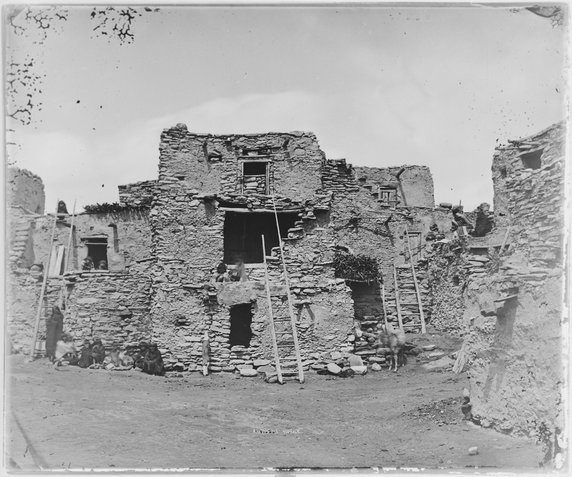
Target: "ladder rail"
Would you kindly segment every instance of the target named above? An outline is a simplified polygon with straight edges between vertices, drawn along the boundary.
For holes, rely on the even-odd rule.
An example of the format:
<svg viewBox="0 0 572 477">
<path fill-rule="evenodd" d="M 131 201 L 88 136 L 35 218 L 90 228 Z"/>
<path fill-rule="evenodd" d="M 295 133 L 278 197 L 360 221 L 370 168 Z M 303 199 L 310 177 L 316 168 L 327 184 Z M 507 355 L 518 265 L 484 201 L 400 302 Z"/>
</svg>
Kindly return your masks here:
<svg viewBox="0 0 572 477">
<path fill-rule="evenodd" d="M 41 289 L 35 321 L 30 354 L 30 360 L 34 359 L 36 351 L 37 337 L 39 331 L 39 327 L 44 298 L 46 289 L 49 272 L 49 268 L 51 260 L 56 227 L 58 217 L 56 208 L 51 235 L 49 252 L 46 264 L 44 268 L 44 275 Z"/>
<path fill-rule="evenodd" d="M 281 258 L 285 278 L 287 295 L 289 313 L 291 322 L 293 339 L 298 370 L 298 376 L 300 384 L 304 382 L 304 376 L 300 353 L 300 351 L 298 339 L 291 295 L 289 279 L 286 265 L 284 257 L 283 246 L 280 233 L 280 229 L 277 212 L 274 195 L 272 195 L 272 200 L 277 231 Z"/>
<path fill-rule="evenodd" d="M 63 271 L 61 281 L 61 286 L 59 296 L 59 304 L 63 306 L 64 310 L 67 310 L 67 297 L 65 291 L 65 281 L 64 276 L 68 269 L 69 263 L 69 259 L 73 234 L 74 223 L 76 206 L 76 199 L 74 202 L 72 213 L 72 217 L 70 227 L 70 232 L 68 236 L 67 246 L 64 250 L 64 258 Z"/>
<path fill-rule="evenodd" d="M 399 328 L 402 332 L 403 330 L 403 326 L 401 309 L 399 295 L 399 290 L 397 276 L 397 271 L 395 263 L 393 269 L 394 275 L 394 279 L 395 297 L 398 320 Z"/>
<path fill-rule="evenodd" d="M 411 271 L 418 304 L 420 317 L 421 327 L 421 334 L 426 334 L 426 327 L 423 308 L 420 294 L 418 282 L 416 276 L 415 268 L 411 251 L 410 243 L 409 238 L 409 234 L 407 228 L 406 228 L 405 232 L 408 250 L 409 251 L 410 263 Z"/>
<path fill-rule="evenodd" d="M 262 242 L 263 260 L 264 264 L 266 292 L 267 296 L 268 304 L 268 314 L 270 325 L 270 330 L 272 339 L 274 355 L 275 355 L 275 364 L 279 383 L 283 385 L 283 378 L 282 376 L 280 360 L 273 314 L 270 287 L 269 277 L 266 258 L 265 245 L 265 240 L 264 235 L 261 235 Z"/>
<path fill-rule="evenodd" d="M 387 333 L 388 322 L 387 319 L 387 313 L 385 295 L 385 287 L 383 283 L 381 285 L 381 291 L 382 305 L 384 316 L 385 329 Z"/>
</svg>

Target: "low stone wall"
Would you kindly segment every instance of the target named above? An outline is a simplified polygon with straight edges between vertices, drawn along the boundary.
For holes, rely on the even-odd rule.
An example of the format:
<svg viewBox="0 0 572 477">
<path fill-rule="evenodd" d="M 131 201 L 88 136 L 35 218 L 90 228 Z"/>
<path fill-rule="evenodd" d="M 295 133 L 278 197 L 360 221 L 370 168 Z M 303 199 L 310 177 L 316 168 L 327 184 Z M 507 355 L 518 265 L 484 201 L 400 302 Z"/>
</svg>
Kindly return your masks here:
<svg viewBox="0 0 572 477">
<path fill-rule="evenodd" d="M 156 190 L 157 182 L 156 180 L 149 180 L 130 184 L 118 186 L 119 194 L 119 201 L 121 205 L 135 207 L 150 206 Z"/>
<path fill-rule="evenodd" d="M 64 315 L 64 331 L 71 334 L 78 343 L 99 338 L 108 350 L 115 348 L 122 349 L 138 346 L 141 341 L 152 341 L 152 325 L 150 317 L 150 280 L 146 265 L 139 265 L 137 270 L 130 270 L 129 273 L 105 271 L 72 272 L 65 275 L 64 281 L 66 289 L 67 305 Z M 56 304 L 59 290 L 61 286 L 61 280 L 50 279 L 53 291 L 50 295 L 50 304 Z"/>
</svg>

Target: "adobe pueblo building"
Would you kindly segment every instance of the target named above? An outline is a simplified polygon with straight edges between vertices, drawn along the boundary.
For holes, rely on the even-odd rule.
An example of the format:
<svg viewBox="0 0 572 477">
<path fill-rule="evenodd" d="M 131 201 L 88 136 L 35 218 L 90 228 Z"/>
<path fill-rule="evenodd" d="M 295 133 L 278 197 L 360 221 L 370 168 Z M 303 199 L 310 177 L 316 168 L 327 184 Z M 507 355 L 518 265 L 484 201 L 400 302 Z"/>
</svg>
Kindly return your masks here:
<svg viewBox="0 0 572 477">
<path fill-rule="evenodd" d="M 115 211 L 77 214 L 71 231 L 71 217 L 62 214 L 56 225 L 47 300 L 53 303 L 63 282 L 66 292 L 65 328 L 79 341 L 97 336 L 109 347 L 136 347 L 140 341 L 158 342 L 169 369 L 194 370 L 201 362 L 201 342 L 206 331 L 211 344 L 211 371 L 231 371 L 244 362 L 272 357 L 272 342 L 268 326 L 268 302 L 265 289 L 263 254 L 267 257 L 275 313 L 288 315 L 285 280 L 279 255 L 277 216 L 289 276 L 302 356 L 308 362 L 319 359 L 320 353 L 345 350 L 375 356 L 366 333 L 376 333 L 384 318 L 380 284 L 385 285 L 388 319 L 397 323 L 394 289 L 394 264 L 404 264 L 409 258 L 406 230 L 414 262 L 423 258 L 425 240 L 431 228 L 450 236 L 452 216 L 450 208 L 434 208 L 433 183 L 428 167 L 353 168 L 343 160 L 327 160 L 313 134 L 303 133 L 220 136 L 193 134 L 182 124 L 161 133 L 159 179 L 119 187 L 120 206 Z M 12 263 L 16 277 L 10 329 L 13 345 L 25 347 L 30 339 L 30 305 L 36 302 L 39 266 L 49 253 L 52 216 L 36 216 L 25 213 L 39 206 L 22 203 L 20 207 L 13 205 L 11 216 L 15 230 Z M 245 264 L 242 281 L 216 283 L 217 268 L 222 261 L 231 269 L 241 263 Z M 421 327 L 416 307 L 404 304 L 401 311 L 404 327 L 412 332 Z M 431 320 L 430 301 L 423 276 L 419 277 L 426 322 Z M 341 258 L 369 257 L 368 267 L 344 267 Z M 97 264 L 105 259 L 108 270 L 80 270 L 87 255 Z M 64 252 L 71 239 L 70 256 Z M 260 235 L 265 237 L 264 251 Z"/>
<path fill-rule="evenodd" d="M 476 421 L 506 431 L 541 436 L 556 456 L 563 426 L 562 390 L 565 377 L 562 359 L 564 244 L 564 124 L 556 124 L 538 134 L 498 148 L 493 162 L 494 212 L 484 203 L 472 214 L 446 203 L 435 206 L 430 170 L 421 166 L 375 168 L 353 167 L 344 160 L 327 160 L 313 134 L 300 132 L 218 136 L 192 133 L 182 123 L 161 134 L 158 179 L 119 187 L 119 205 L 86 207 L 86 212 L 72 216 L 64 212 L 45 215 L 42 180 L 28 172 L 10 168 L 8 180 L 10 251 L 8 328 L 12 350 L 31 353 L 34 320 L 44 273 L 49 277 L 44 309 L 62 300 L 66 303 L 64 327 L 78 342 L 100 337 L 107 348 L 136 349 L 142 341 L 158 343 L 168 370 L 195 371 L 202 367 L 202 340 L 207 334 L 211 348 L 210 371 L 224 373 L 271 363 L 274 358 L 265 275 L 268 269 L 270 299 L 275 320 L 290 316 L 283 259 L 287 270 L 303 369 L 321 367 L 336 355 L 355 354 L 367 364 L 380 362 L 373 345 L 384 319 L 412 333 L 421 333 L 423 321 L 434 330 L 455 334 L 465 340 L 452 370 L 467 371 L 471 379 L 471 401 Z M 218 281 L 225 267 L 241 276 L 239 281 Z M 82 270 L 87 256 L 96 263 L 105 262 L 104 270 Z M 41 353 L 42 321 L 36 353 Z"/>
</svg>

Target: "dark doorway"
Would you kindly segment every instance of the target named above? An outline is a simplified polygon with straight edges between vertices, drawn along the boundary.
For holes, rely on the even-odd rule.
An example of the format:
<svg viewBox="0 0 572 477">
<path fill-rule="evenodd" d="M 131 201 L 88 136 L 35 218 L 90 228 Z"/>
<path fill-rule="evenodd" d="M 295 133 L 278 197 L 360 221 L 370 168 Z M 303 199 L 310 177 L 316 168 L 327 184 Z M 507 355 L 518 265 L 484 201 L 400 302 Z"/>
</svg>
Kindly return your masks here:
<svg viewBox="0 0 572 477">
<path fill-rule="evenodd" d="M 224 228 L 224 261 L 228 264 L 235 264 L 239 262 L 250 263 L 263 263 L 261 235 L 265 236 L 266 254 L 270 255 L 272 247 L 279 246 L 278 236 L 274 213 L 270 212 L 226 212 Z M 280 234 L 282 238 L 287 237 L 288 229 L 293 227 L 298 218 L 298 212 L 278 213 L 278 220 L 280 227 Z"/>
<path fill-rule="evenodd" d="M 379 285 L 377 282 L 370 283 L 346 281 L 352 292 L 352 298 L 354 302 L 354 318 L 361 321 L 365 316 L 375 316 L 376 318 L 383 317 L 383 307 Z"/>
<path fill-rule="evenodd" d="M 229 340 L 230 346 L 241 345 L 247 347 L 249 346 L 252 335 L 251 327 L 252 321 L 252 304 L 249 303 L 230 306 L 230 335 Z"/>
</svg>

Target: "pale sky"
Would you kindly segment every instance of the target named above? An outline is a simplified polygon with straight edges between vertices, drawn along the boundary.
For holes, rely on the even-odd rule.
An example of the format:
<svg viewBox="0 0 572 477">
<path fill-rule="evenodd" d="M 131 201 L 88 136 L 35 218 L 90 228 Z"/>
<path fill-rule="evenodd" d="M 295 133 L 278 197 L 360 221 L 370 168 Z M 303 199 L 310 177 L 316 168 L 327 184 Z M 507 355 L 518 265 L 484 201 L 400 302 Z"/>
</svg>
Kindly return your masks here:
<svg viewBox="0 0 572 477">
<path fill-rule="evenodd" d="M 8 53 L 32 55 L 45 75 L 41 96 L 43 111 L 35 112 L 32 125 L 6 124 L 16 130 L 7 137 L 18 145 L 8 147 L 10 161 L 41 176 L 46 187 L 47 211 L 53 211 L 57 199 L 66 200 L 70 211 L 75 198 L 79 205 L 118 201 L 117 185 L 157 178 L 159 136 L 162 130 L 181 122 L 199 133 L 248 133 L 301 130 L 314 132 L 328 158 L 345 158 L 355 166 L 382 167 L 412 164 L 429 165 L 433 174 L 436 202 L 462 202 L 469 211 L 484 201 L 492 203 L 491 163 L 496 144 L 537 132 L 564 118 L 566 93 L 565 56 L 567 48 L 565 30 L 530 12 L 498 7 L 468 6 L 403 6 L 356 7 L 166 7 L 135 19 L 135 42 L 124 45 L 91 36 L 90 8 L 74 7 L 59 32 L 51 32 L 42 46 L 32 44 L 29 38 L 8 36 Z"/>
</svg>

